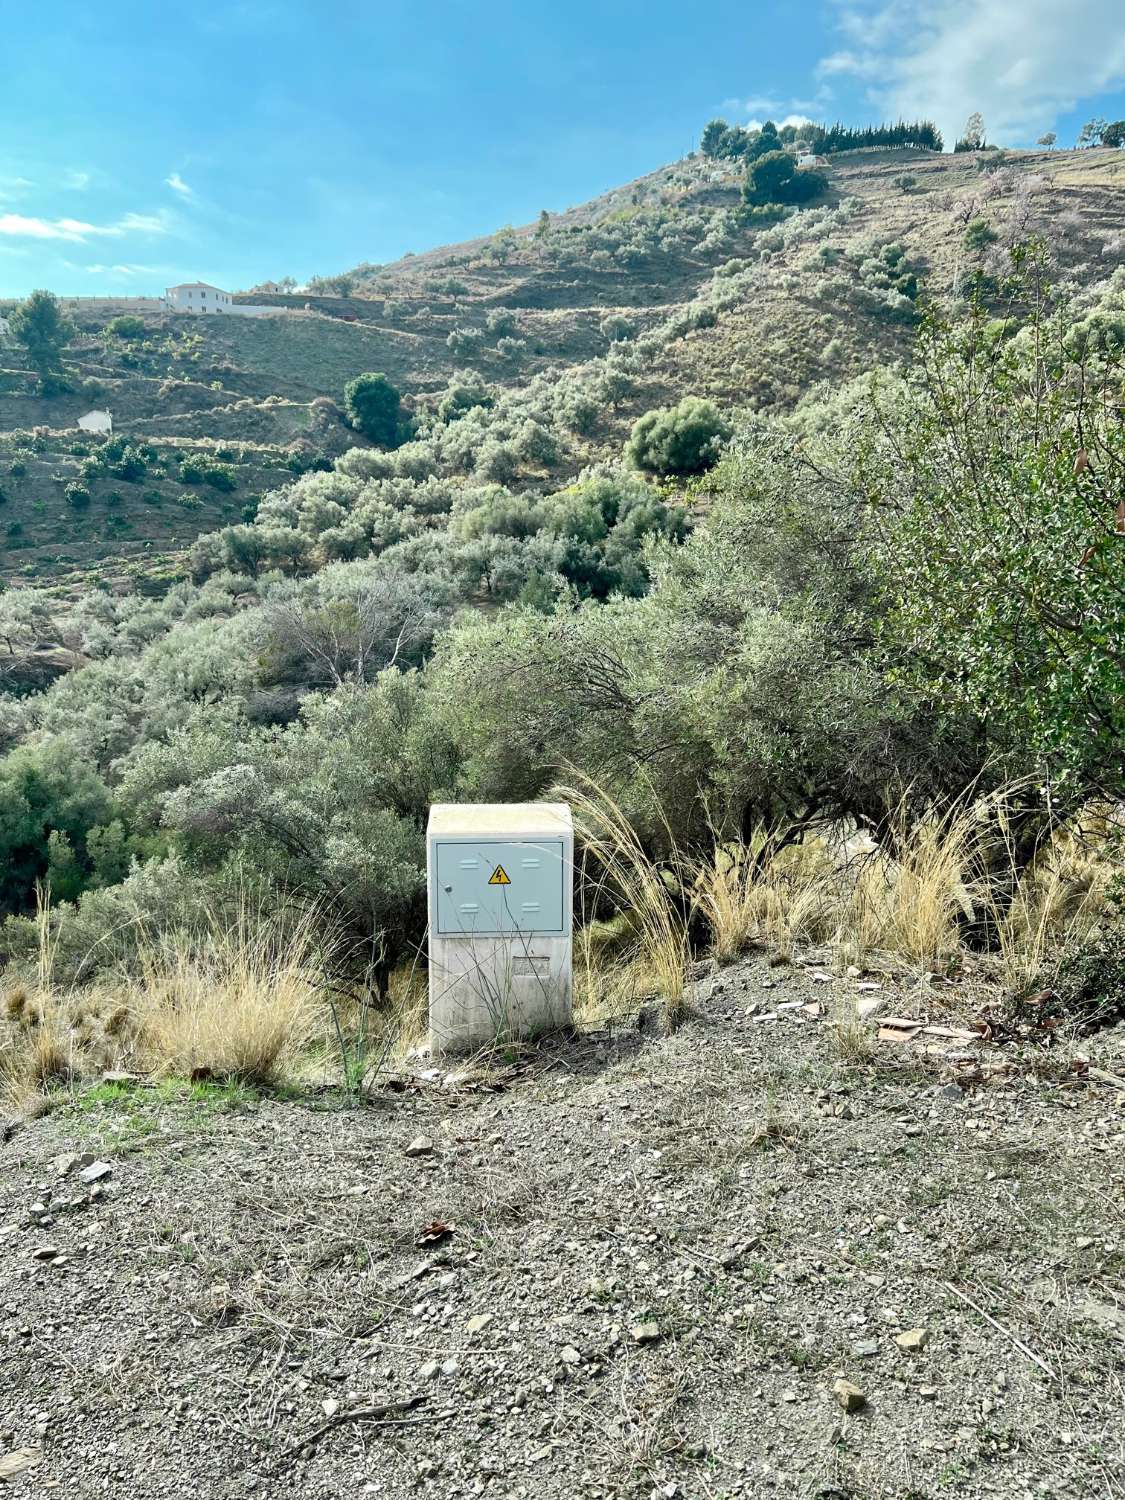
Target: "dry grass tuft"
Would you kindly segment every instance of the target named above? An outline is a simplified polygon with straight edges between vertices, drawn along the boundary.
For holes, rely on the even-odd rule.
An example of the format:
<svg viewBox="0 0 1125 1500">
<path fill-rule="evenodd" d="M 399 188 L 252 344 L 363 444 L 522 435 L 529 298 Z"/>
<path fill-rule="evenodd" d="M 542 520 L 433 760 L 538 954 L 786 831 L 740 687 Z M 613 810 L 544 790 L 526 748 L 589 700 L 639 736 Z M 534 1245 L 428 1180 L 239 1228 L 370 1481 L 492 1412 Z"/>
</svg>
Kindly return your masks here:
<svg viewBox="0 0 1125 1500">
<path fill-rule="evenodd" d="M 61 989 L 52 982 L 53 956 L 47 902 L 41 902 L 41 942 L 35 980 L 8 986 L 0 1007 L 0 1095 L 20 1107 L 50 1088 L 116 1067 L 152 1077 L 231 1078 L 254 1084 L 270 1084 L 283 1076 L 314 1037 L 323 1033 L 326 1015 L 320 1000 L 322 956 L 312 914 L 286 922 L 244 902 L 230 923 L 214 916 L 204 930 L 166 936 L 141 945 L 137 967 L 88 989 Z"/>
<path fill-rule="evenodd" d="M 765 945 L 788 957 L 799 942 L 833 945 L 837 969 L 879 954 L 923 972 L 947 970 L 958 958 L 966 925 L 990 928 L 995 935 L 1008 988 L 1017 994 L 1039 985 L 1063 953 L 1087 936 L 1101 913 L 1111 869 L 1106 853 L 1118 831 L 1104 812 L 1089 816 L 1086 830 L 1058 833 L 1026 869 L 1017 860 L 1010 810 L 1016 787 L 913 815 L 905 797 L 895 811 L 885 844 L 850 856 L 848 840 L 819 838 L 771 854 L 764 833 L 750 843 L 725 843 L 685 875 L 697 908 L 709 925 L 715 957 L 726 962 L 752 945 Z"/>
<path fill-rule="evenodd" d="M 873 1059 L 878 1049 L 875 1033 L 870 1026 L 859 1017 L 854 997 L 845 995 L 838 998 L 832 1008 L 828 1030 L 832 1050 L 837 1058 L 847 1066 L 857 1067 L 866 1065 Z"/>
<path fill-rule="evenodd" d="M 624 812 L 608 793 L 590 781 L 581 786 L 558 788 L 554 794 L 572 805 L 581 842 L 584 871 L 594 890 L 593 906 L 603 890 L 612 893 L 616 905 L 628 914 L 635 941 L 621 956 L 620 962 L 646 977 L 651 988 L 662 999 L 668 1024 L 673 1028 L 685 1015 L 687 1004 L 687 972 L 690 953 L 686 917 L 679 898 L 678 884 L 650 858 Z M 607 1004 L 606 983 L 588 963 L 581 983 L 583 1008 L 597 1010 Z M 596 937 L 588 939 L 587 957 L 597 952 Z M 583 974 L 582 946 L 579 942 L 579 973 Z"/>
<path fill-rule="evenodd" d="M 244 907 L 232 927 L 214 925 L 208 933 L 191 938 L 178 934 L 140 952 L 139 976 L 128 1001 L 134 1062 L 152 1076 L 234 1078 L 249 1083 L 272 1084 L 322 1028 L 322 1014 L 317 999 L 321 968 L 311 916 L 288 924 Z"/>
</svg>

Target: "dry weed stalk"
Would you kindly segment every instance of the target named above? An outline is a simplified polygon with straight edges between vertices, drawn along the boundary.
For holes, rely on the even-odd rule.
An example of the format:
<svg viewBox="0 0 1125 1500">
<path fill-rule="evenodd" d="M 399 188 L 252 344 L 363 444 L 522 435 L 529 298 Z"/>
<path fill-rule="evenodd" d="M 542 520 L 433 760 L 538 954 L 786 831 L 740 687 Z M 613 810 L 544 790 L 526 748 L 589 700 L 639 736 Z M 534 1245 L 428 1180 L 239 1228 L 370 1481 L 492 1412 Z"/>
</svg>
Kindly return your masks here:
<svg viewBox="0 0 1125 1500">
<path fill-rule="evenodd" d="M 552 795 L 570 803 L 574 813 L 586 868 L 594 873 L 595 892 L 608 889 L 621 909 L 627 912 L 636 940 L 621 962 L 635 965 L 663 1000 L 668 1024 L 674 1026 L 685 1016 L 689 945 L 686 916 L 679 895 L 678 883 L 650 858 L 624 812 L 608 792 L 585 779 L 578 786 L 557 788 Z M 587 973 L 583 981 L 587 997 L 598 995 L 601 999 L 584 1003 L 601 1004 L 607 992 L 601 980 Z M 673 867 L 680 862 L 669 830 Z"/>
</svg>

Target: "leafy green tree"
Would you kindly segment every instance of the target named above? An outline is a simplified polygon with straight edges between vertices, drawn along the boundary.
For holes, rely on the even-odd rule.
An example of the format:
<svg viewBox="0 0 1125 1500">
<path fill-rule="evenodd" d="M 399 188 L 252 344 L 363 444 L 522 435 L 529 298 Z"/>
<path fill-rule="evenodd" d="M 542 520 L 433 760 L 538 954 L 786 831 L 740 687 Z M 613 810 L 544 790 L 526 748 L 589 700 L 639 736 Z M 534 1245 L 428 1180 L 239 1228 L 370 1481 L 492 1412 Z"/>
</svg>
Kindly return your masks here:
<svg viewBox="0 0 1125 1500">
<path fill-rule="evenodd" d="M 383 373 L 367 372 L 356 377 L 346 385 L 344 393 L 347 416 L 352 425 L 380 447 L 396 448 L 402 440 L 401 396 Z"/>
<path fill-rule="evenodd" d="M 766 120 L 758 133 L 751 137 L 743 153 L 749 162 L 779 151 L 782 145 L 777 128 L 772 120 Z"/>
<path fill-rule="evenodd" d="M 917 184 L 917 178 L 912 174 L 906 173 L 902 173 L 895 176 L 892 183 L 905 195 L 909 195 Z"/>
<path fill-rule="evenodd" d="M 813 169 L 798 170 L 793 156 L 788 152 L 777 150 L 757 157 L 751 161 L 743 191 L 744 202 L 751 207 L 779 204 L 793 204 L 808 200 L 823 191 L 828 184 L 824 174 Z"/>
<path fill-rule="evenodd" d="M 931 310 L 923 325 L 919 368 L 910 382 L 882 401 L 870 444 L 858 444 L 860 482 L 887 524 L 886 544 L 876 550 L 887 610 L 885 633 L 899 651 L 902 670 L 929 690 L 947 713 L 972 714 L 1016 772 L 1031 772 L 1080 798 L 1097 788 L 1119 798 L 1125 790 L 1121 745 L 1125 736 L 1125 431 L 1114 413 L 1125 368 L 1124 348 L 1076 339 L 1066 311 L 1047 317 L 1040 250 L 1015 252 L 1027 322 L 1017 337 L 996 340 L 988 311 L 979 305 L 965 323 L 952 326 Z"/>
<path fill-rule="evenodd" d="M 48 291 L 36 290 L 10 314 L 8 321 L 10 333 L 25 350 L 29 362 L 36 371 L 44 390 L 56 389 L 62 378 L 64 349 L 72 331 L 70 325 L 62 314 L 58 300 Z"/>
<path fill-rule="evenodd" d="M 699 474 L 715 462 L 722 443 L 730 434 L 730 428 L 713 403 L 700 397 L 686 396 L 675 407 L 650 411 L 636 421 L 626 446 L 626 456 L 635 467 L 643 471 L 663 476 Z"/>
<path fill-rule="evenodd" d="M 1038 138 L 1036 144 L 1044 147 L 1049 151 L 1053 148 L 1057 140 L 1057 135 L 1054 131 L 1049 131 Z"/>
<path fill-rule="evenodd" d="M 1118 120 L 1105 125 L 1101 135 L 1101 144 L 1106 147 L 1119 148 L 1125 146 L 1125 120 Z"/>
<path fill-rule="evenodd" d="M 67 895 L 72 895 L 86 865 L 86 836 L 93 827 L 107 820 L 112 807 L 109 791 L 94 769 L 62 739 L 56 738 L 37 745 L 22 746 L 0 761 L 0 913 L 20 910 L 33 904 L 35 882 L 47 876 L 52 858 L 57 869 L 66 871 Z M 49 843 L 51 835 L 57 835 L 54 846 Z"/>
<path fill-rule="evenodd" d="M 716 118 L 707 123 L 701 135 L 700 148 L 704 156 L 714 159 L 723 155 L 722 147 L 729 129 L 727 122 L 721 119 Z"/>
<path fill-rule="evenodd" d="M 1095 117 L 1085 123 L 1081 130 L 1077 139 L 1077 147 L 1082 148 L 1092 148 L 1101 145 L 1108 122 L 1102 117 Z"/>
</svg>

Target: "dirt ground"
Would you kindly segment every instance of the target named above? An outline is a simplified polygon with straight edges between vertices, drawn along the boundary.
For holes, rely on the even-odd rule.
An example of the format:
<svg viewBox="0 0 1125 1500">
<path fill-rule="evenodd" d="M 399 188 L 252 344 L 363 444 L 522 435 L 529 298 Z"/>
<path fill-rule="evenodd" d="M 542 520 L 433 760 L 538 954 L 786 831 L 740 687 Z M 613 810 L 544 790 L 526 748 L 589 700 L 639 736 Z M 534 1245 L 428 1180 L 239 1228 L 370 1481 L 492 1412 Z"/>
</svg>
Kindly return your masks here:
<svg viewBox="0 0 1125 1500">
<path fill-rule="evenodd" d="M 328 1095 L 261 1098 L 238 1090 L 142 1088 L 112 1083 L 0 1135 L 0 1470 L 17 1494 L 356 1497 L 754 1497 L 1125 1496 L 1125 1090 L 1068 1069 L 1063 1053 L 1030 1059 L 948 1038 L 862 1045 L 793 1004 L 853 998 L 857 980 L 817 981 L 813 965 L 774 969 L 758 958 L 700 980 L 694 1017 L 671 1037 L 637 1025 L 553 1043 L 487 1073 L 421 1077 L 353 1108 Z M 1125 1075 L 1125 1036 L 1118 1027 L 1084 1045 L 1097 1065 Z M 895 1012 L 944 1018 L 924 991 L 888 997 Z M 975 1054 L 1012 1067 L 982 1082 Z M 845 1412 L 838 1378 L 859 1388 Z"/>
</svg>

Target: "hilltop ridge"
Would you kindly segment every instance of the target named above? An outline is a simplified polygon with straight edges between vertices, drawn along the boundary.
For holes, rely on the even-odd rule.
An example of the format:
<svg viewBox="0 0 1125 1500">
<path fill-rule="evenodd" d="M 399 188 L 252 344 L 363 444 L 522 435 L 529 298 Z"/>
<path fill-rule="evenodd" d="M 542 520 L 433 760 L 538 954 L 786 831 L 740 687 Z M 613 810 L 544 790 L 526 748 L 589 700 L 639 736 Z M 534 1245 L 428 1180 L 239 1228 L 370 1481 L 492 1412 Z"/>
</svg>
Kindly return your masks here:
<svg viewBox="0 0 1125 1500">
<path fill-rule="evenodd" d="M 1031 231 L 1047 237 L 1061 278 L 1080 290 L 1108 276 L 1125 258 L 1125 153 L 1118 151 L 937 153 L 902 148 L 834 154 L 823 198 L 772 223 L 746 222 L 741 215 L 741 167 L 695 155 L 532 224 L 342 274 L 305 293 L 261 295 L 279 315 L 250 320 L 145 314 L 144 338 L 125 340 L 107 333 L 107 319 L 80 315 L 68 357 L 76 389 L 45 401 L 7 348 L 0 369 L 0 489 L 7 503 L 0 527 L 0 577 L 75 579 L 91 567 L 113 580 L 129 574 L 155 588 L 183 573 L 185 549 L 199 532 L 252 514 L 258 499 L 305 467 L 325 463 L 364 440 L 340 418 L 343 386 L 364 369 L 382 371 L 402 390 L 408 411 L 425 419 L 453 383 L 469 379 L 498 392 L 590 384 L 614 375 L 612 398 L 558 456 L 557 474 L 617 453 L 637 415 L 688 393 L 710 398 L 729 411 L 788 411 L 818 382 L 840 383 L 909 352 L 920 298 L 956 296 L 973 270 Z M 112 409 L 116 432 L 154 449 L 149 475 L 139 494 L 110 481 L 93 483 L 89 508 L 77 509 L 65 498 L 93 444 L 68 430 L 92 403 Z M 179 480 L 180 460 L 217 457 L 235 478 L 229 491 Z M 988 231 L 979 250 L 966 246 L 966 227 L 979 218 Z M 534 466 L 509 476 L 517 484 L 537 480 Z"/>
</svg>

